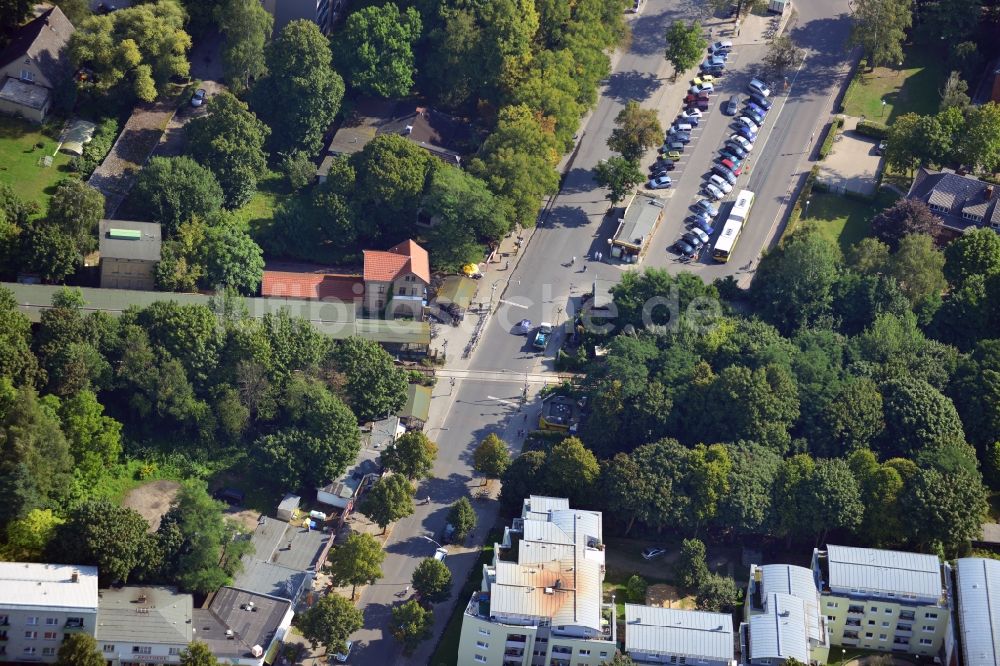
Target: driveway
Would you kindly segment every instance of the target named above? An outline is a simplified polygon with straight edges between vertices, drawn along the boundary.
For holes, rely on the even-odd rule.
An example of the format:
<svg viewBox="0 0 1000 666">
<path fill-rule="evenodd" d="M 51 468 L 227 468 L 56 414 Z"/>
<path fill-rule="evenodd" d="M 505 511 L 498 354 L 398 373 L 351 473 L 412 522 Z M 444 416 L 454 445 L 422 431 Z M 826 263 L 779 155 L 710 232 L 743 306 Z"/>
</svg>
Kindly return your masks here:
<svg viewBox="0 0 1000 666">
<path fill-rule="evenodd" d="M 833 148 L 824 161 L 819 162 L 818 182 L 825 184 L 831 192 L 838 193 L 851 192 L 871 197 L 877 192 L 878 178 L 882 159 L 876 152 L 878 140 L 855 132 L 856 123 L 861 119 L 854 117 L 846 117 L 844 127 L 834 141 Z"/>
<path fill-rule="evenodd" d="M 227 89 L 223 81 L 222 61 L 221 52 L 223 38 L 216 30 L 204 36 L 195 46 L 190 55 L 192 81 L 200 81 L 199 87 L 205 89 L 207 99 Z M 204 115 L 207 111 L 204 105 L 197 108 L 191 106 L 189 96 L 170 120 L 157 148 L 155 154 L 162 157 L 183 155 L 184 151 L 183 127 L 192 118 Z"/>
</svg>

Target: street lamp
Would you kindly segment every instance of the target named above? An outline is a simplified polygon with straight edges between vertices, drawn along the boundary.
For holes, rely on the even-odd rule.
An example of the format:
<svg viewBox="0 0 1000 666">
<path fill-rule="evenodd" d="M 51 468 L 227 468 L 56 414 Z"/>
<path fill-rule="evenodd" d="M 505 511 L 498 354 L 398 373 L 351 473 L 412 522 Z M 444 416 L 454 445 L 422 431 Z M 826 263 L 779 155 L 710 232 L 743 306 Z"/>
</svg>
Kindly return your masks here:
<svg viewBox="0 0 1000 666">
<path fill-rule="evenodd" d="M 806 200 L 805 211 L 803 217 L 808 220 L 808 209 L 811 202 L 811 198 Z"/>
<path fill-rule="evenodd" d="M 881 99 L 881 106 L 880 116 L 881 118 L 884 114 L 884 109 L 887 103 L 885 99 Z"/>
<path fill-rule="evenodd" d="M 424 535 L 419 535 L 420 537 L 421 538 L 430 542 L 437 546 L 439 548 L 445 548 L 440 543 L 428 536 Z"/>
</svg>

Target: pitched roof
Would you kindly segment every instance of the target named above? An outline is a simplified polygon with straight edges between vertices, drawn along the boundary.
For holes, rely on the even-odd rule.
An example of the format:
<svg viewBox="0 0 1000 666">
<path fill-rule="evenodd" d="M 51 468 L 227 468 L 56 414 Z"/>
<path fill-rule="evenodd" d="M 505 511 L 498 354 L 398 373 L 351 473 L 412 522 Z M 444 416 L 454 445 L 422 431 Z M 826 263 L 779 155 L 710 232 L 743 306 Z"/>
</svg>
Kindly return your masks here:
<svg viewBox="0 0 1000 666">
<path fill-rule="evenodd" d="M 70 66 L 63 52 L 75 28 L 58 6 L 54 6 L 45 10 L 33 20 L 22 26 L 12 35 L 11 40 L 0 54 L 0 70 L 16 61 L 26 57 L 31 59 L 46 78 L 52 83 L 57 83 L 59 78 L 68 74 Z"/>
<path fill-rule="evenodd" d="M 767 600 L 768 611 L 762 614 L 752 615 L 749 619 L 749 647 L 751 660 L 772 659 L 783 660 L 793 658 L 804 664 L 810 663 L 806 616 L 807 612 L 803 600 L 790 594 L 774 593 Z"/>
<path fill-rule="evenodd" d="M 98 605 L 98 567 L 90 566 L 11 562 L 0 562 L 0 607 L 9 607 L 13 606 L 32 607 L 86 609 L 96 612 Z M 73 582 L 73 572 L 78 574 L 77 581 Z"/>
<path fill-rule="evenodd" d="M 334 268 L 307 264 L 281 263 L 269 262 L 264 271 L 262 280 L 261 295 L 267 297 L 301 298 L 316 300 L 335 300 L 349 302 L 363 298 L 364 286 L 360 275 L 341 272 Z"/>
<path fill-rule="evenodd" d="M 377 130 L 377 134 L 399 134 L 439 157 L 451 161 L 472 150 L 475 142 L 475 135 L 467 121 L 426 107 L 411 107 L 409 111 L 383 123 Z M 397 106 L 397 112 L 403 110 Z"/>
<path fill-rule="evenodd" d="M 994 666 L 1000 662 L 1000 561 L 986 558 L 962 558 L 957 560 L 956 571 L 960 642 L 963 654 L 963 663 L 967 666 Z"/>
<path fill-rule="evenodd" d="M 43 109 L 51 96 L 52 91 L 44 86 L 28 83 L 12 77 L 7 77 L 0 89 L 0 99 L 25 107 L 37 110 Z"/>
<path fill-rule="evenodd" d="M 416 384 L 409 384 L 407 390 L 407 397 L 406 402 L 403 407 L 396 414 L 402 418 L 415 418 L 421 421 L 427 421 L 429 417 L 429 411 L 432 394 L 432 388 Z"/>
<path fill-rule="evenodd" d="M 867 548 L 858 548 L 828 545 L 827 550 L 830 588 L 854 589 L 884 593 L 889 592 L 900 595 L 913 595 L 919 598 L 936 599 L 941 598 L 943 587 L 940 560 L 934 555 Z"/>
<path fill-rule="evenodd" d="M 950 228 L 961 230 L 971 226 L 1000 222 L 1000 189 L 971 175 L 960 175 L 948 170 L 936 171 L 920 168 L 907 195 L 911 199 L 919 199 L 933 208 L 933 212 Z M 964 218 L 965 213 L 984 218 L 980 222 Z"/>
<path fill-rule="evenodd" d="M 412 240 L 407 240 L 385 251 L 369 250 L 364 250 L 364 281 L 391 282 L 400 275 L 407 272 L 414 274 L 426 283 L 430 283 L 429 259 L 427 251 Z"/>
<path fill-rule="evenodd" d="M 192 616 L 193 602 L 191 594 L 178 593 L 174 588 L 154 586 L 126 586 L 128 587 L 103 589 L 100 594 L 98 624 L 94 637 L 99 641 L 186 645 L 192 641 Z"/>
<path fill-rule="evenodd" d="M 731 614 L 675 609 L 626 603 L 625 608 L 625 649 L 630 655 L 633 651 L 658 655 L 675 655 L 702 660 L 731 662 L 734 656 L 733 625 Z"/>
</svg>

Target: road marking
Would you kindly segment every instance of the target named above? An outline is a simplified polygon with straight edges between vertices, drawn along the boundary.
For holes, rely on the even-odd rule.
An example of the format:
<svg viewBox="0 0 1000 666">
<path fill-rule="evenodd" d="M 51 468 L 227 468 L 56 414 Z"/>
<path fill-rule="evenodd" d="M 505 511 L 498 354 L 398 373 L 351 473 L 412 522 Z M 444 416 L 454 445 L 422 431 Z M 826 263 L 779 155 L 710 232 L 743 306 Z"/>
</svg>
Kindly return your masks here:
<svg viewBox="0 0 1000 666">
<path fill-rule="evenodd" d="M 499 303 L 509 305 L 516 307 L 527 309 L 530 306 L 503 299 L 499 299 Z"/>
<path fill-rule="evenodd" d="M 521 403 L 518 403 L 508 400 L 488 395 L 487 398 L 509 406 L 519 407 Z"/>
</svg>

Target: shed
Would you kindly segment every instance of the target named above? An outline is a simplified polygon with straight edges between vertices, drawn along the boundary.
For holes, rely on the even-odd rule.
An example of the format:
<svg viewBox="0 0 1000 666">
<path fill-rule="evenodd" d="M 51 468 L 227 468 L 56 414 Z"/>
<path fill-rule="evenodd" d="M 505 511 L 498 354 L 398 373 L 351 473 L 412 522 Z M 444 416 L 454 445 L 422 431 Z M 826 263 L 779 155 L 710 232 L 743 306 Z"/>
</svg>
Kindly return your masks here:
<svg viewBox="0 0 1000 666">
<path fill-rule="evenodd" d="M 276 517 L 280 520 L 288 522 L 293 520 L 300 503 L 300 496 L 288 493 L 277 506 Z"/>
<path fill-rule="evenodd" d="M 97 125 L 92 122 L 80 119 L 73 119 L 67 123 L 60 138 L 60 150 L 78 157 L 83 155 L 84 146 L 91 141 Z"/>
<path fill-rule="evenodd" d="M 477 283 L 472 279 L 462 276 L 448 276 L 442 281 L 442 285 L 438 290 L 436 296 L 436 301 L 439 306 L 445 306 L 453 304 L 462 310 L 467 310 L 471 303 L 477 289 Z"/>
<path fill-rule="evenodd" d="M 664 203 L 656 198 L 640 194 L 636 194 L 628 205 L 615 233 L 610 251 L 612 256 L 634 262 L 643 253 L 662 217 L 664 212 Z"/>
<path fill-rule="evenodd" d="M 768 7 L 768 11 L 775 13 L 783 14 L 791 4 L 790 0 L 769 0 Z"/>
<path fill-rule="evenodd" d="M 397 414 L 409 430 L 421 429 L 429 417 L 429 411 L 432 395 L 432 388 L 416 384 L 409 384 L 407 391 L 407 399 L 405 405 Z"/>
</svg>

